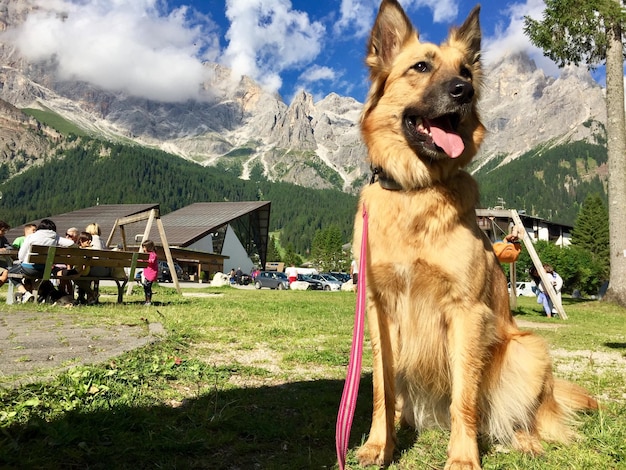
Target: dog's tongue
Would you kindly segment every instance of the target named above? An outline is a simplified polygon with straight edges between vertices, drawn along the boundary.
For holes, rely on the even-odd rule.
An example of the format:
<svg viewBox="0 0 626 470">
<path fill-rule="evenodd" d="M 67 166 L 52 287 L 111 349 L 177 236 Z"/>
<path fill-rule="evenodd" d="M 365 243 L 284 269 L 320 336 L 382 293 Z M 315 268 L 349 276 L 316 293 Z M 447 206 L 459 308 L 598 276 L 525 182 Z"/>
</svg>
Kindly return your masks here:
<svg viewBox="0 0 626 470">
<path fill-rule="evenodd" d="M 451 158 L 456 158 L 460 156 L 464 150 L 464 144 L 461 137 L 457 134 L 440 127 L 438 127 L 436 123 L 429 122 L 430 130 L 433 141 L 438 146 Z"/>
</svg>

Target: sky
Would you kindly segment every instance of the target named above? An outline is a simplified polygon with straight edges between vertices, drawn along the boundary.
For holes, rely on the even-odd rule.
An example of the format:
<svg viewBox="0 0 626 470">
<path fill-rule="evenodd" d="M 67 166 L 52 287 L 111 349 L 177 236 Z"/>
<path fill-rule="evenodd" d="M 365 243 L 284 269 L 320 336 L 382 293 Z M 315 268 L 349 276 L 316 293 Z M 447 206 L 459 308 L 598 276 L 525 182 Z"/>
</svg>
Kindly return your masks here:
<svg viewBox="0 0 626 470">
<path fill-rule="evenodd" d="M 219 63 L 232 69 L 235 81 L 244 74 L 251 77 L 269 91 L 279 93 L 288 104 L 301 89 L 311 93 L 316 101 L 332 92 L 364 101 L 368 86 L 364 57 L 367 38 L 377 12 L 380 0 L 28 0 L 40 7 L 19 28 L 5 32 L 1 39 L 10 41 L 30 60 L 57 59 L 59 78 L 84 80 L 109 90 L 160 101 L 181 102 L 191 99 L 203 99 L 208 94 L 201 85 L 206 79 L 206 61 Z M 526 51 L 547 74 L 558 75 L 558 68 L 529 42 L 523 33 L 524 14 L 540 19 L 544 7 L 543 0 L 483 0 L 480 19 L 483 32 L 483 57 L 486 65 L 509 53 Z M 450 26 L 462 23 L 477 1 L 457 0 L 399 0 L 420 33 L 420 40 L 438 43 L 446 38 Z"/>
</svg>

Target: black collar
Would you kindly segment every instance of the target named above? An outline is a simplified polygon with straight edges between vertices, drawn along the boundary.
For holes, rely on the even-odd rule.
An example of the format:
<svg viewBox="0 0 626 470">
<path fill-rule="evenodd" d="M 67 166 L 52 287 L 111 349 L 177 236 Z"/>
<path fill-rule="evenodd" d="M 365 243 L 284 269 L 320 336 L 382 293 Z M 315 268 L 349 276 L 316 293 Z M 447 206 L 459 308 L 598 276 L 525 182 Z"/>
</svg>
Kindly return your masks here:
<svg viewBox="0 0 626 470">
<path fill-rule="evenodd" d="M 372 167 L 372 176 L 370 180 L 370 184 L 373 184 L 377 181 L 383 189 L 394 191 L 398 191 L 404 188 L 395 180 L 386 174 L 382 167 Z"/>
</svg>

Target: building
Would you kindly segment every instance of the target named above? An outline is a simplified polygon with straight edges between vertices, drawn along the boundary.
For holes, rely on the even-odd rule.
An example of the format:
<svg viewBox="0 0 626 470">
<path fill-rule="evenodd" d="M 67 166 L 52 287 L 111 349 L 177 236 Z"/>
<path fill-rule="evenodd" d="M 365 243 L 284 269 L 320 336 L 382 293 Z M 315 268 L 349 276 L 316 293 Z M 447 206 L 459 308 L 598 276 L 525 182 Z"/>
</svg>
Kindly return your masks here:
<svg viewBox="0 0 626 470">
<path fill-rule="evenodd" d="M 524 226 L 528 237 L 535 243 L 540 240 L 547 241 L 562 247 L 571 245 L 571 236 L 572 226 L 551 222 L 541 218 L 527 215 L 523 212 L 517 212 Z M 479 226 L 487 235 L 492 242 L 503 239 L 506 234 L 508 234 L 513 223 L 510 209 L 476 209 L 476 215 Z"/>
<path fill-rule="evenodd" d="M 233 269 L 241 268 L 243 272 L 250 272 L 254 266 L 265 268 L 269 235 L 269 222 L 271 201 L 251 201 L 249 202 L 211 202 L 195 203 L 161 217 L 170 248 L 189 250 L 194 252 L 217 253 L 229 257 L 224 261 L 223 272 L 227 272 Z M 158 230 L 153 227 L 149 237 L 158 241 Z M 173 257 L 182 260 L 182 255 L 176 256 L 173 251 Z M 138 232 L 135 236 L 141 236 L 142 232 Z"/>
</svg>

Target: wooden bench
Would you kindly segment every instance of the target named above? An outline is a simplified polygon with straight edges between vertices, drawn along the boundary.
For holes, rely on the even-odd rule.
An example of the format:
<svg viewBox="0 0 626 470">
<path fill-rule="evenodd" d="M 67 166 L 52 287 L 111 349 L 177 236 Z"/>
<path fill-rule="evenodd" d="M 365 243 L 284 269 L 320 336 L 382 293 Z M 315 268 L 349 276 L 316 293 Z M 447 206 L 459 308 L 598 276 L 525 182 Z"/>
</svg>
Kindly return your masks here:
<svg viewBox="0 0 626 470">
<path fill-rule="evenodd" d="M 36 299 L 36 291 L 43 280 L 60 279 L 94 281 L 94 290 L 97 299 L 100 280 L 110 280 L 115 281 L 118 291 L 117 303 L 122 303 L 124 290 L 129 280 L 133 280 L 137 267 L 142 269 L 147 266 L 149 254 L 136 252 L 106 250 L 84 249 L 73 247 L 41 246 L 36 245 L 31 247 L 29 263 L 45 265 L 43 276 L 39 279 L 30 278 L 21 274 L 9 274 L 9 277 L 33 279 L 35 287 L 33 293 Z M 52 274 L 52 268 L 56 265 L 85 266 L 95 267 L 97 266 L 110 268 L 110 276 L 56 276 Z M 9 282 L 6 304 L 13 304 L 15 296 L 13 283 Z M 123 268 L 130 268 L 128 276 Z"/>
</svg>

